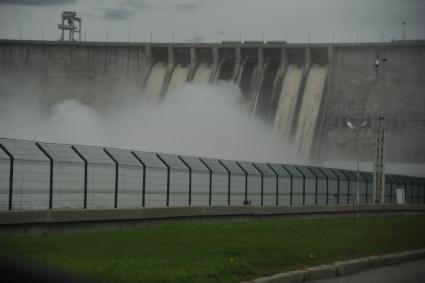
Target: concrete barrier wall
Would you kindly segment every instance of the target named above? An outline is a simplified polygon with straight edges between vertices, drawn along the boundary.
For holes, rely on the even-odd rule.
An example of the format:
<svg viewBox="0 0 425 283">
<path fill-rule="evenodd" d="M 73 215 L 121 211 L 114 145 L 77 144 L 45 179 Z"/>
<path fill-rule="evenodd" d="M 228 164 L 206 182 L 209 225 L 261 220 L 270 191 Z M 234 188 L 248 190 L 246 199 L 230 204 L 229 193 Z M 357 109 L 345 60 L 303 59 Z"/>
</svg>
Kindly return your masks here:
<svg viewBox="0 0 425 283">
<path fill-rule="evenodd" d="M 151 224 L 183 221 L 240 220 L 271 218 L 319 218 L 364 216 L 369 215 L 400 215 L 425 214 L 425 205 L 361 205 L 356 207 L 350 206 L 298 206 L 286 207 L 264 206 L 208 206 L 161 208 L 125 209 L 83 210 L 84 209 L 66 210 L 20 211 L 6 211 L 0 212 L 0 234 L 35 234 L 68 233 L 85 231 L 108 230 L 125 229 L 143 227 Z"/>
</svg>

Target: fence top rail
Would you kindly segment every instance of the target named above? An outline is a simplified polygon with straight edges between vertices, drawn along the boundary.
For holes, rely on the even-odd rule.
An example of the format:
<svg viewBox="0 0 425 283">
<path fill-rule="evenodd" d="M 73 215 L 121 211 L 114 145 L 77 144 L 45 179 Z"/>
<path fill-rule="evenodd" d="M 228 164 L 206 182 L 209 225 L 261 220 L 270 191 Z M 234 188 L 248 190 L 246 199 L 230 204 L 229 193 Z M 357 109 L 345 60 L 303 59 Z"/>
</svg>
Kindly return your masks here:
<svg viewBox="0 0 425 283">
<path fill-rule="evenodd" d="M 244 175 L 245 175 L 245 172 L 237 165 L 236 161 L 228 160 L 220 160 L 229 170 L 231 174 Z"/>
<path fill-rule="evenodd" d="M 15 160 L 28 161 L 49 162 L 49 160 L 43 152 L 37 147 L 35 142 L 19 140 L 0 138 L 0 144 L 12 155 Z"/>
<path fill-rule="evenodd" d="M 0 146 L 0 160 L 5 160 L 9 161 L 10 159 L 9 155 L 4 152 L 4 151 Z"/>
<path fill-rule="evenodd" d="M 423 184 L 423 179 L 419 177 L 410 177 L 413 182 L 418 186 L 422 186 L 424 183 Z"/>
<path fill-rule="evenodd" d="M 80 164 L 84 164 L 84 162 L 74 151 L 71 147 L 71 145 L 62 144 L 50 143 L 39 143 L 40 146 L 51 156 L 54 161 L 54 162 L 69 163 Z"/>
<path fill-rule="evenodd" d="M 356 175 L 356 173 L 350 170 L 342 169 L 339 170 L 344 174 L 345 174 L 346 178 L 347 178 L 351 181 L 355 181 L 357 180 Z"/>
<path fill-rule="evenodd" d="M 263 163 L 254 163 L 257 168 L 261 171 L 262 174 L 263 172 L 263 176 L 275 176 L 274 172 L 269 168 L 267 164 Z"/>
<path fill-rule="evenodd" d="M 358 172 L 360 173 L 361 179 L 362 177 L 364 181 L 367 182 L 373 182 L 373 174 L 369 172 L 362 171 Z"/>
<path fill-rule="evenodd" d="M 147 168 L 155 169 L 160 169 L 164 170 L 168 168 L 163 164 L 163 163 L 158 157 L 155 153 L 150 152 L 134 151 L 134 152 L 144 163 Z"/>
<path fill-rule="evenodd" d="M 143 165 L 132 155 L 131 151 L 127 150 L 111 148 L 105 148 L 114 159 L 118 162 L 119 166 L 139 167 L 140 169 Z"/>
<path fill-rule="evenodd" d="M 158 154 L 172 170 L 185 171 L 189 171 L 189 170 L 186 166 L 178 157 L 178 155 L 170 154 L 166 154 L 160 153 Z"/>
<path fill-rule="evenodd" d="M 289 165 L 285 165 L 285 166 L 290 167 L 295 167 L 293 168 L 300 170 L 297 172 L 300 172 L 301 176 L 305 176 L 303 177 L 310 179 L 315 179 L 315 175 L 313 174 L 311 170 L 309 170 L 307 166 L 299 165 L 293 166 Z"/>
<path fill-rule="evenodd" d="M 219 173 L 226 174 L 228 173 L 226 169 L 220 164 L 219 160 L 210 158 L 202 158 L 202 159 L 211 169 L 213 173 Z"/>
<path fill-rule="evenodd" d="M 290 173 L 288 172 L 286 168 L 281 165 L 283 164 L 278 164 L 272 163 L 268 165 L 277 173 L 279 177 L 285 177 L 290 178 L 292 177 Z M 273 175 L 275 175 L 274 173 Z"/>
<path fill-rule="evenodd" d="M 392 174 L 390 175 L 391 177 L 394 181 L 396 183 L 400 185 L 408 185 L 408 183 L 405 179 L 398 175 Z"/>
<path fill-rule="evenodd" d="M 241 162 L 238 162 L 242 168 L 246 171 L 248 175 L 260 176 L 261 174 L 254 166 L 251 162 L 243 161 L 239 161 Z"/>
<path fill-rule="evenodd" d="M 392 174 L 385 174 L 385 182 L 388 183 L 397 183 L 398 181 L 397 177 L 396 179 Z"/>
<path fill-rule="evenodd" d="M 307 166 L 307 168 L 309 168 L 318 179 L 326 179 L 327 176 L 326 176 L 324 172 L 321 171 L 319 167 L 311 166 Z"/>
<path fill-rule="evenodd" d="M 417 186 L 421 186 L 424 185 L 424 179 L 419 177 L 411 177 Z"/>
<path fill-rule="evenodd" d="M 329 178 L 327 179 L 336 180 L 337 180 L 337 177 L 331 169 L 326 167 L 320 167 L 320 170 L 324 172 L 323 173 Z"/>
<path fill-rule="evenodd" d="M 341 169 L 334 168 L 330 168 L 333 173 L 337 176 L 337 179 L 338 177 L 340 181 L 347 181 L 348 179 L 341 170 Z"/>
<path fill-rule="evenodd" d="M 208 173 L 210 172 L 206 166 L 205 168 L 205 166 L 198 157 L 180 155 L 180 158 L 183 159 L 193 172 Z"/>
<path fill-rule="evenodd" d="M 345 181 L 356 181 L 356 172 L 351 170 L 300 165 L 280 164 L 270 163 L 272 164 L 244 161 L 222 160 L 210 158 L 204 158 L 189 156 L 180 156 L 193 171 L 205 172 L 209 172 L 208 166 L 212 172 L 226 174 L 228 169 L 232 174 L 251 175 L 275 176 L 275 171 L 279 177 L 308 178 L 324 178 Z M 103 147 L 40 142 L 38 143 L 41 147 L 54 161 L 62 163 L 75 163 L 80 164 L 84 162 L 72 148 L 77 149 L 79 153 L 86 159 L 89 164 L 102 165 L 115 165 L 114 161 L 106 153 Z M 140 167 L 142 164 L 137 160 L 136 156 L 145 164 L 147 168 L 168 169 L 157 156 L 160 156 L 164 160 L 171 169 L 188 171 L 188 168 L 178 155 L 161 153 L 134 151 L 111 148 L 105 148 L 120 165 Z M 11 155 L 15 161 L 30 162 L 48 163 L 49 159 L 37 145 L 37 143 L 33 141 L 4 138 L 0 137 L 0 145 L 4 148 L 0 148 L 0 160 L 10 160 Z M 425 178 L 392 174 L 386 174 L 386 181 L 402 185 L 410 185 L 425 186 Z M 366 182 L 373 182 L 373 176 L 371 172 L 360 171 L 361 179 Z"/>
<path fill-rule="evenodd" d="M 386 174 L 386 176 L 388 175 L 392 182 L 398 184 L 404 184 L 404 182 L 396 176 L 391 174 L 390 176 L 390 174 Z"/>
<path fill-rule="evenodd" d="M 416 183 L 413 177 L 404 176 L 398 175 L 399 178 L 403 180 L 406 185 L 412 185 L 416 184 Z"/>
<path fill-rule="evenodd" d="M 115 166 L 115 162 L 106 154 L 102 147 L 88 146 L 77 145 L 73 147 L 87 160 L 88 164 L 96 165 L 100 165 Z"/>
</svg>

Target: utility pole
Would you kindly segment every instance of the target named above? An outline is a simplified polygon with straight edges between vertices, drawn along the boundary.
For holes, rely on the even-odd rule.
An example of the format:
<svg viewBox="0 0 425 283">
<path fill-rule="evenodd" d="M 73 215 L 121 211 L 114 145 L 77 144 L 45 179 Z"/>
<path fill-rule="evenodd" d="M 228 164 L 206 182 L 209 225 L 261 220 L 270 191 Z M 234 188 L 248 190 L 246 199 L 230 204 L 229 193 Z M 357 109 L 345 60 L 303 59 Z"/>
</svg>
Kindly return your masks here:
<svg viewBox="0 0 425 283">
<path fill-rule="evenodd" d="M 380 204 L 384 203 L 385 189 L 385 172 L 384 161 L 385 131 L 384 127 L 383 106 L 383 82 L 384 66 L 387 61 L 388 60 L 380 55 L 376 60 L 375 65 L 377 71 L 377 75 L 379 87 L 378 93 L 379 97 L 379 113 L 377 127 L 376 131 L 375 148 L 374 166 L 373 183 L 373 203 Z"/>
</svg>

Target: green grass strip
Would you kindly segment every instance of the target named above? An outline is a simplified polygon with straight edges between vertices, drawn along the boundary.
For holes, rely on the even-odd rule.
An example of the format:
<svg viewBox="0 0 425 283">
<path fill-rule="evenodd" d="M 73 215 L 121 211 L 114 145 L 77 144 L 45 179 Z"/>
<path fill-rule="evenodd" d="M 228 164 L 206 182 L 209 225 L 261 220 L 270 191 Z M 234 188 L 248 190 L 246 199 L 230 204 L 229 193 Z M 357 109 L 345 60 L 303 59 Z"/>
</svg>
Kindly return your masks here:
<svg viewBox="0 0 425 283">
<path fill-rule="evenodd" d="M 218 222 L 162 224 L 141 229 L 109 232 L 82 233 L 70 235 L 28 236 L 0 236 L 0 250 L 2 255 L 19 258 L 66 269 L 81 275 L 111 282 L 237 282 L 289 270 L 352 258 L 389 253 L 425 247 L 425 216 L 411 216 L 409 217 L 366 217 L 358 218 L 355 224 L 352 218 L 338 219 L 324 219 L 270 220 L 235 222 Z"/>
</svg>

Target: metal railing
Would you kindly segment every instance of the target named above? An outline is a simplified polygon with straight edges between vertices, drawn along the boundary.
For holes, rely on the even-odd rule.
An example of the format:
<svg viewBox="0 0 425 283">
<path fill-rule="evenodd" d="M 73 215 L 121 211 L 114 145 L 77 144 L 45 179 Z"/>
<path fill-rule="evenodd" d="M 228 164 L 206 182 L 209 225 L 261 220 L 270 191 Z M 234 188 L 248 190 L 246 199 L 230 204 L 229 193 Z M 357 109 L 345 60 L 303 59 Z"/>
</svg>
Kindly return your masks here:
<svg viewBox="0 0 425 283">
<path fill-rule="evenodd" d="M 232 205 L 287 206 L 349 204 L 355 200 L 356 176 L 354 171 L 332 168 L 284 164 L 271 164 L 174 155 L 89 146 L 46 143 L 0 138 L 0 210 L 34 209 L 86 208 L 130 208 L 205 205 Z M 425 203 L 425 178 L 386 174 L 385 203 L 396 203 L 396 188 L 405 188 L 407 203 Z M 360 172 L 360 203 L 372 203 L 372 172 Z"/>
</svg>

